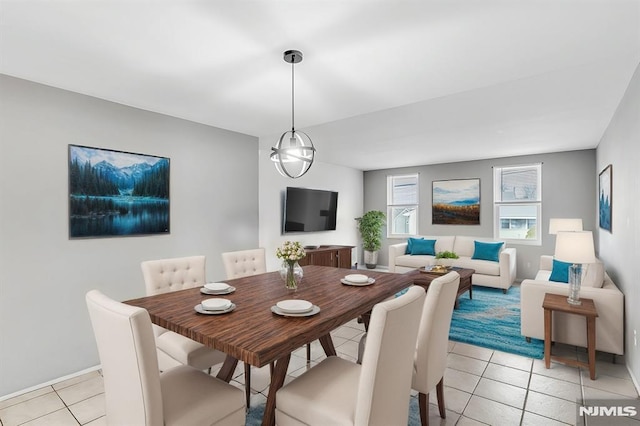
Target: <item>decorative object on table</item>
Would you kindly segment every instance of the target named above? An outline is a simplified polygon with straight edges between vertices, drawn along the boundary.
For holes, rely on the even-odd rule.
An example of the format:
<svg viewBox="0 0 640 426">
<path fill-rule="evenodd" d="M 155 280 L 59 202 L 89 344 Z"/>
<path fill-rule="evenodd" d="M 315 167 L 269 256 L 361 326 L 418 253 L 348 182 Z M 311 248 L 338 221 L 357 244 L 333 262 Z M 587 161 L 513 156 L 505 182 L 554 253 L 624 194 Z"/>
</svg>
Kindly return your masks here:
<svg viewBox="0 0 640 426">
<path fill-rule="evenodd" d="M 381 248 L 382 229 L 385 224 L 386 216 L 383 212 L 377 210 L 373 210 L 366 213 L 361 217 L 356 219 L 358 223 L 358 228 L 362 236 L 364 252 L 364 260 L 365 264 L 368 269 L 374 269 L 377 265 L 378 250 Z"/>
<path fill-rule="evenodd" d="M 289 241 L 285 241 L 283 245 L 277 249 L 276 253 L 277 257 L 283 261 L 280 274 L 284 281 L 287 289 L 296 290 L 303 277 L 303 270 L 298 261 L 306 256 L 305 250 L 299 242 Z"/>
<path fill-rule="evenodd" d="M 432 182 L 432 224 L 480 225 L 480 179 L 453 179 L 455 180 L 435 181 Z"/>
<path fill-rule="evenodd" d="M 567 300 L 571 305 L 580 305 L 579 295 L 582 277 L 582 269 L 587 267 L 585 264 L 595 263 L 596 261 L 592 231 L 576 231 L 572 232 L 562 231 L 557 233 L 554 258 L 558 261 L 572 264 L 568 268 L 569 296 Z M 554 275 L 552 270 L 552 277 Z"/>
<path fill-rule="evenodd" d="M 472 300 L 463 297 L 458 299 L 458 307 L 454 310 L 449 335 L 450 340 L 456 341 L 537 359 L 542 359 L 544 354 L 544 339 L 532 338 L 530 344 L 521 333 L 521 290 L 519 286 L 512 286 L 504 295 L 501 289 L 485 287 L 474 286 Z"/>
<path fill-rule="evenodd" d="M 310 137 L 305 133 L 295 129 L 294 120 L 294 92 L 294 64 L 301 62 L 303 58 L 302 52 L 295 50 L 288 50 L 284 52 L 284 61 L 291 64 L 292 80 L 292 129 L 283 133 L 276 145 L 272 149 L 270 157 L 279 173 L 283 176 L 293 178 L 298 178 L 307 173 L 314 161 L 315 149 Z"/>
<path fill-rule="evenodd" d="M 599 227 L 612 232 L 612 166 L 610 163 L 599 175 Z"/>
<path fill-rule="evenodd" d="M 447 267 L 451 266 L 451 259 L 459 259 L 459 256 L 455 252 L 449 251 L 441 251 L 435 254 L 435 264 L 432 266 L 439 266 L 446 270 L 446 266 Z"/>
<path fill-rule="evenodd" d="M 69 145 L 68 151 L 69 175 L 69 238 L 106 237 L 157 234 L 169 234 L 169 174 L 170 162 L 169 158 L 74 145 Z"/>
</svg>

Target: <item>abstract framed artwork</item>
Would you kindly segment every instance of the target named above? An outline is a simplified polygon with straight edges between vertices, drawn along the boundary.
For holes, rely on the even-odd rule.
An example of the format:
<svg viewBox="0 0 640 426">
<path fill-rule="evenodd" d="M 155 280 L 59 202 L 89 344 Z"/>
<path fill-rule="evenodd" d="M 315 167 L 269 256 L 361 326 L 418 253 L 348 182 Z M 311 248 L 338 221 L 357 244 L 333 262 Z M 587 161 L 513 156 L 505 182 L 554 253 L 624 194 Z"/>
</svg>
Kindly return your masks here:
<svg viewBox="0 0 640 426">
<path fill-rule="evenodd" d="M 601 171 L 599 175 L 599 194 L 598 198 L 599 206 L 599 227 L 612 233 L 612 165 L 610 164 Z"/>
<path fill-rule="evenodd" d="M 433 181 L 432 186 L 432 224 L 476 225 L 480 224 L 480 179 L 455 179 L 453 180 Z"/>
<path fill-rule="evenodd" d="M 69 175 L 69 238 L 91 238 L 161 234 L 170 234 L 170 206 L 169 202 L 170 162 L 169 158 L 75 145 L 69 145 L 68 159 Z"/>
</svg>

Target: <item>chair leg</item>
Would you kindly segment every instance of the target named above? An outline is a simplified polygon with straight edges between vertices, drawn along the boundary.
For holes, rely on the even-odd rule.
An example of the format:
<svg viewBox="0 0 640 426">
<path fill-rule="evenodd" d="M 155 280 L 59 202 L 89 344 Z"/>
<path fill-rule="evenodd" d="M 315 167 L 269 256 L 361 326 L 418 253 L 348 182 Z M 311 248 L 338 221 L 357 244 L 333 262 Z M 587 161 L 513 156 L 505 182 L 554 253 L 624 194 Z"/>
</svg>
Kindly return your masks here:
<svg viewBox="0 0 640 426">
<path fill-rule="evenodd" d="M 246 405 L 246 409 L 248 412 L 250 406 L 251 390 L 251 365 L 245 362 L 244 364 L 245 382 L 245 389 Z"/>
<path fill-rule="evenodd" d="M 436 386 L 437 398 L 438 405 L 439 409 L 439 413 L 441 418 L 444 419 L 446 418 L 446 414 L 444 396 L 444 389 L 443 382 L 444 378 L 441 378 L 441 379 Z"/>
<path fill-rule="evenodd" d="M 422 426 L 428 426 L 429 422 L 429 394 L 419 393 L 418 398 L 419 407 L 421 423 Z"/>
</svg>

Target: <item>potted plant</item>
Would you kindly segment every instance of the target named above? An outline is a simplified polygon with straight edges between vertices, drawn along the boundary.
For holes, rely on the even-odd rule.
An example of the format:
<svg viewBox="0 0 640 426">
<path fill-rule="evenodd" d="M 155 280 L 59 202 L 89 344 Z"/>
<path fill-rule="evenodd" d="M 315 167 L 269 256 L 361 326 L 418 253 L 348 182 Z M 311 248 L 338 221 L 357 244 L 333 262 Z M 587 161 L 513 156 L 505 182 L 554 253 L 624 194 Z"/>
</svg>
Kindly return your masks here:
<svg viewBox="0 0 640 426">
<path fill-rule="evenodd" d="M 435 257 L 436 261 L 436 265 L 449 266 L 451 266 L 451 260 L 449 259 L 458 259 L 459 257 L 455 252 L 449 251 L 442 251 L 437 253 Z"/>
<path fill-rule="evenodd" d="M 356 219 L 358 222 L 358 227 L 363 240 L 364 256 L 364 260 L 365 264 L 368 269 L 374 269 L 377 264 L 378 251 L 381 247 L 382 231 L 382 227 L 385 225 L 386 217 L 384 213 L 377 210 L 366 212 L 362 217 Z"/>
</svg>

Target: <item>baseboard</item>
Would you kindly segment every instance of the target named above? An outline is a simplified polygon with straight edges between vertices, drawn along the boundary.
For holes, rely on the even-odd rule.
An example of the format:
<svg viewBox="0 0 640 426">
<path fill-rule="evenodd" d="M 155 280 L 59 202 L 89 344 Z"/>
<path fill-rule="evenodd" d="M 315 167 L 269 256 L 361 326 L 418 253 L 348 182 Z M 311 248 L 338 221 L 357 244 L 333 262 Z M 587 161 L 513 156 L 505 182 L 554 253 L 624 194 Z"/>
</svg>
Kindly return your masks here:
<svg viewBox="0 0 640 426">
<path fill-rule="evenodd" d="M 36 390 L 67 380 L 98 370 L 101 368 L 101 365 L 97 365 L 80 371 L 48 381 L 10 394 L 6 395 L 0 396 L 0 401 L 3 401 Z"/>
<path fill-rule="evenodd" d="M 625 365 L 628 371 L 637 393 L 640 395 L 640 383 L 633 373 L 629 366 L 629 363 L 627 362 L 626 361 Z"/>
</svg>

